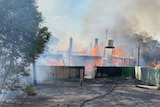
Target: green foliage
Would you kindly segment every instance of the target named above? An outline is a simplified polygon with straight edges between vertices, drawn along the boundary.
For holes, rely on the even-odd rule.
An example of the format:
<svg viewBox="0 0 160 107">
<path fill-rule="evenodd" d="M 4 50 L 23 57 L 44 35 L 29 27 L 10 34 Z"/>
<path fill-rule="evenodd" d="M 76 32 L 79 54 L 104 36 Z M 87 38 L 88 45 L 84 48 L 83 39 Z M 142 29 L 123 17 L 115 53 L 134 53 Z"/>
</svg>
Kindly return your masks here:
<svg viewBox="0 0 160 107">
<path fill-rule="evenodd" d="M 30 84 L 26 86 L 24 91 L 28 94 L 26 95 L 33 96 L 37 94 L 35 91 L 35 86 L 34 86 L 31 84 Z"/>
<path fill-rule="evenodd" d="M 48 41 L 51 35 L 48 31 L 48 28 L 46 27 L 42 27 L 41 29 L 40 27 L 38 34 L 31 40 L 33 41 L 28 41 L 27 47 L 23 47 L 24 50 L 23 51 L 25 61 L 32 62 L 36 61 L 34 60 L 38 58 L 40 54 L 44 52 L 45 45 Z"/>
<path fill-rule="evenodd" d="M 35 61 L 35 59 L 39 57 L 39 54 L 43 53 L 45 45 L 48 41 L 51 35 L 47 27 L 41 27 L 40 25 L 42 21 L 41 14 L 41 13 L 37 11 L 37 8 L 35 0 L 0 0 L 0 92 L 2 89 L 6 89 L 20 82 L 20 78 L 23 76 L 27 76 L 29 72 L 27 68 L 29 65 Z"/>
</svg>

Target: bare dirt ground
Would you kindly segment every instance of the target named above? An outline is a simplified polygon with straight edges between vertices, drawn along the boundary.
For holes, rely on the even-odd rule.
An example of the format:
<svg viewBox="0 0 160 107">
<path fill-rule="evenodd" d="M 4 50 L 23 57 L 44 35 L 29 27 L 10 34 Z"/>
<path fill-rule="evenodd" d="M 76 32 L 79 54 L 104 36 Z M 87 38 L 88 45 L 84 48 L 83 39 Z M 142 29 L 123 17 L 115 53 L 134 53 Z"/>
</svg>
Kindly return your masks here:
<svg viewBox="0 0 160 107">
<path fill-rule="evenodd" d="M 2 107 L 159 107 L 160 105 L 160 90 L 139 88 L 135 86 L 142 83 L 134 79 L 127 79 L 129 80 L 123 79 L 117 79 L 113 78 L 115 79 L 104 79 L 84 80 L 83 85 L 84 86 L 79 86 L 79 80 L 58 80 L 54 83 L 53 81 L 48 81 L 38 85 L 36 88 L 37 95 L 35 96 L 22 96 L 18 97 L 12 101 L 12 104 L 5 103 Z"/>
</svg>

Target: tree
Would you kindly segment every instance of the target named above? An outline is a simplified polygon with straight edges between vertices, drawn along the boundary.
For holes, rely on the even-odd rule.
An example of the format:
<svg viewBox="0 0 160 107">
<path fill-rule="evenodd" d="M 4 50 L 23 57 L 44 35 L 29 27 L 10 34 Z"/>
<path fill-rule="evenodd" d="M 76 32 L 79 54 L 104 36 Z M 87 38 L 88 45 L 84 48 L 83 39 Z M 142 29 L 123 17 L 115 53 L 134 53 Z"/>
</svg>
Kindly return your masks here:
<svg viewBox="0 0 160 107">
<path fill-rule="evenodd" d="M 48 41 L 51 35 L 48 31 L 48 28 L 47 27 L 43 27 L 41 28 L 40 28 L 38 33 L 36 37 L 32 39 L 34 40 L 29 44 L 27 45 L 29 46 L 25 47 L 24 52 L 24 56 L 25 62 L 27 61 L 31 63 L 33 63 L 33 77 L 35 86 L 37 84 L 36 79 L 35 61 L 39 56 L 40 54 L 44 52 L 45 46 L 45 45 Z"/>
<path fill-rule="evenodd" d="M 152 62 L 155 62 L 160 60 L 159 53 L 160 55 L 160 45 L 159 41 L 153 39 L 153 37 L 148 35 L 146 32 L 145 32 L 138 34 L 134 34 L 134 35 L 136 39 L 138 44 L 140 44 L 140 47 L 139 47 L 141 51 L 141 56 L 144 60 L 146 65 Z"/>
<path fill-rule="evenodd" d="M 30 64 L 35 62 L 35 61 L 44 50 L 45 45 L 48 41 L 51 35 L 47 27 L 42 27 L 41 25 L 42 19 L 41 14 L 42 13 L 38 12 L 35 0 L 0 0 L 0 92 L 4 89 L 12 89 L 19 86 L 16 84 L 20 83 L 20 78 L 23 76 L 28 75 L 29 71 L 27 68 Z"/>
</svg>

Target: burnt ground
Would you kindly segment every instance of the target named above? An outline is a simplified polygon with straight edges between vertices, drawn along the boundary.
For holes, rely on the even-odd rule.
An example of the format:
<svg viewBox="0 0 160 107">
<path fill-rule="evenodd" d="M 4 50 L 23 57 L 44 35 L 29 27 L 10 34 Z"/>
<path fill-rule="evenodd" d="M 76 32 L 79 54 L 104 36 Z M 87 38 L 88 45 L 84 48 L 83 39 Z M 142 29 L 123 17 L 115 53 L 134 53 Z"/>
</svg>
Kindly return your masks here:
<svg viewBox="0 0 160 107">
<path fill-rule="evenodd" d="M 83 86 L 79 86 L 79 80 L 72 79 L 68 80 L 58 80 L 54 83 L 53 81 L 47 81 L 38 85 L 36 88 L 37 95 L 35 96 L 25 96 L 27 95 L 20 96 L 13 100 L 8 102 L 4 103 L 2 107 L 159 107 L 160 103 L 160 90 L 140 88 L 136 87 L 137 84 L 142 84 L 141 82 L 134 79 L 131 79 L 114 78 L 110 79 L 100 79 L 88 80 L 84 80 Z"/>
</svg>

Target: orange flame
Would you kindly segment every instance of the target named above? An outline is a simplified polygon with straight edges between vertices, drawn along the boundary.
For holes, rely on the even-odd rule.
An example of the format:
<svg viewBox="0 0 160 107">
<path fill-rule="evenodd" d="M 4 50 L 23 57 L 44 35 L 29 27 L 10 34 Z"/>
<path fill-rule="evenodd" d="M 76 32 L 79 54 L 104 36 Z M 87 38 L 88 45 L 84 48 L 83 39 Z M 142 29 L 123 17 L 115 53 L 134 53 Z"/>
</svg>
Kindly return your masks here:
<svg viewBox="0 0 160 107">
<path fill-rule="evenodd" d="M 122 57 L 124 56 L 124 52 L 121 50 L 114 49 L 112 52 L 112 54 L 113 56 Z M 119 59 L 112 59 L 113 64 L 117 64 L 122 62 L 119 62 Z"/>
<path fill-rule="evenodd" d="M 90 71 L 94 70 L 94 66 L 101 66 L 102 65 L 102 61 L 99 57 L 99 59 L 96 59 L 91 62 L 93 63 L 88 64 L 85 69 Z M 92 56 L 97 56 L 98 54 L 98 44 L 95 44 L 92 51 Z"/>
<path fill-rule="evenodd" d="M 53 59 L 49 61 L 48 66 L 56 65 L 57 66 L 63 66 L 63 63 L 60 61 Z"/>
<path fill-rule="evenodd" d="M 85 69 L 87 70 L 91 70 L 89 71 L 93 70 L 94 66 L 93 64 L 88 64 Z"/>
<path fill-rule="evenodd" d="M 158 68 L 160 68 L 160 63 L 155 66 Z"/>
<path fill-rule="evenodd" d="M 96 62 L 96 66 L 101 66 L 102 64 L 102 60 L 101 59 L 97 59 Z"/>
<path fill-rule="evenodd" d="M 124 52 L 121 50 L 117 50 L 115 48 L 112 52 L 112 56 L 113 55 L 121 57 L 124 56 Z"/>
<path fill-rule="evenodd" d="M 88 70 L 92 71 L 94 68 L 94 66 L 101 66 L 102 64 L 102 60 L 100 59 L 95 59 L 97 60 L 93 60 L 92 63 L 88 64 L 85 69 Z"/>
<path fill-rule="evenodd" d="M 92 52 L 92 56 L 94 56 L 98 55 L 98 45 L 96 44 L 93 49 Z"/>
<path fill-rule="evenodd" d="M 88 53 L 88 49 L 85 49 L 81 50 L 82 53 L 87 54 Z"/>
<path fill-rule="evenodd" d="M 119 63 L 118 59 L 112 59 L 113 64 L 118 64 Z"/>
</svg>

